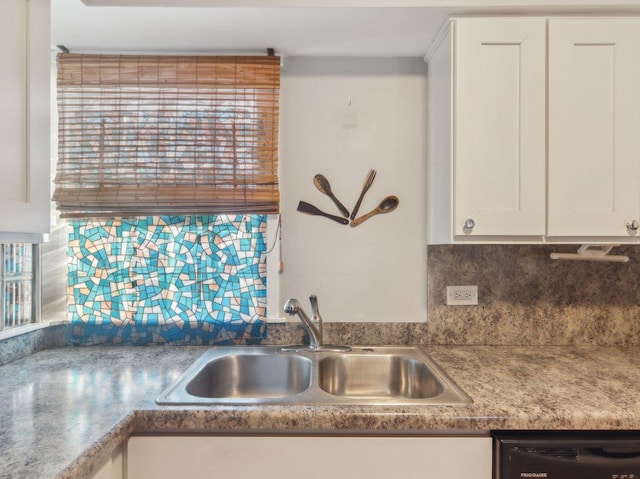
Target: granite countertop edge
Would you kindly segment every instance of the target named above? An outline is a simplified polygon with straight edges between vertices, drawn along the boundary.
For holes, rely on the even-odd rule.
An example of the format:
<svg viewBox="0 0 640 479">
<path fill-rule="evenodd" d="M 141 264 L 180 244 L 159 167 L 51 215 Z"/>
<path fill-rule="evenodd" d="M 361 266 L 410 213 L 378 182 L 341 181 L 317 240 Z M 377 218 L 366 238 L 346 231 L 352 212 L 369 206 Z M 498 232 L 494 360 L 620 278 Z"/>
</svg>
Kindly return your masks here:
<svg viewBox="0 0 640 479">
<path fill-rule="evenodd" d="M 595 346 L 575 347 L 431 346 L 424 349 L 475 402 L 467 406 L 244 406 L 180 407 L 155 405 L 155 397 L 208 348 L 204 347 L 163 348 L 101 347 L 63 348 L 41 352 L 0 367 L 0 403 L 11 405 L 0 409 L 0 455 L 8 459 L 0 467 L 0 478 L 34 477 L 72 479 L 87 477 L 133 434 L 304 433 L 435 434 L 488 435 L 491 430 L 640 430 L 640 410 L 636 399 L 640 393 L 640 347 Z M 26 425 L 30 430 L 30 436 L 17 433 Z"/>
</svg>

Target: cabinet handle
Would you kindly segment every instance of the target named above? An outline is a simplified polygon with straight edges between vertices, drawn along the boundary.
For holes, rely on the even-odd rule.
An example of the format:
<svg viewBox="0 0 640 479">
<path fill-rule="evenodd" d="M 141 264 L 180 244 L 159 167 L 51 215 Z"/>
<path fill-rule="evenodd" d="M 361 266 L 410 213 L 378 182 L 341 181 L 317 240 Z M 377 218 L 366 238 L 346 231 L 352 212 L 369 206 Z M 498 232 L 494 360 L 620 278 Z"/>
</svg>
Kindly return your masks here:
<svg viewBox="0 0 640 479">
<path fill-rule="evenodd" d="M 466 219 L 464 223 L 464 229 L 473 229 L 475 226 L 475 222 L 473 219 L 469 218 L 470 219 Z M 637 225 L 636 228 L 637 230 Z"/>
<path fill-rule="evenodd" d="M 632 231 L 636 231 L 639 229 L 640 225 L 640 223 L 636 220 L 631 220 L 633 221 L 629 221 L 626 225 L 627 229 L 631 230 Z"/>
</svg>

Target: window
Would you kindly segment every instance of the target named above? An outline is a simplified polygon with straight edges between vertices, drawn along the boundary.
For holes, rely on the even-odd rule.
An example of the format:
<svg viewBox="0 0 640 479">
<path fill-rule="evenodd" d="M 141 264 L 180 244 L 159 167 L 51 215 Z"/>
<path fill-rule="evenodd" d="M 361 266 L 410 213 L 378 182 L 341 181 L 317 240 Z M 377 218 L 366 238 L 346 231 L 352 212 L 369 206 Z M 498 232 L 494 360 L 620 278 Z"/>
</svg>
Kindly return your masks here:
<svg viewBox="0 0 640 479">
<path fill-rule="evenodd" d="M 0 244 L 1 267 L 0 282 L 0 307 L 2 320 L 0 324 L 0 331 L 28 324 L 36 321 L 33 300 L 34 286 L 34 259 L 38 254 L 38 245 L 15 243 L 6 244 Z"/>
<path fill-rule="evenodd" d="M 141 344 L 168 342 L 223 343 L 258 342 L 265 336 L 266 276 L 265 242 L 266 214 L 279 212 L 277 165 L 279 82 L 279 60 L 275 57 L 150 57 L 61 54 L 58 58 L 59 154 L 54 198 L 63 218 L 70 219 L 69 248 L 69 309 L 72 321 L 71 337 L 77 343 L 130 342 Z"/>
<path fill-rule="evenodd" d="M 72 321 L 71 336 L 73 342 L 86 344 L 131 342 L 137 344 L 161 343 L 165 342 L 207 344 L 256 343 L 265 337 L 266 284 L 265 243 L 266 216 L 256 215 L 221 216 L 141 217 L 132 219 L 70 220 L 69 260 L 69 290 Z"/>
</svg>

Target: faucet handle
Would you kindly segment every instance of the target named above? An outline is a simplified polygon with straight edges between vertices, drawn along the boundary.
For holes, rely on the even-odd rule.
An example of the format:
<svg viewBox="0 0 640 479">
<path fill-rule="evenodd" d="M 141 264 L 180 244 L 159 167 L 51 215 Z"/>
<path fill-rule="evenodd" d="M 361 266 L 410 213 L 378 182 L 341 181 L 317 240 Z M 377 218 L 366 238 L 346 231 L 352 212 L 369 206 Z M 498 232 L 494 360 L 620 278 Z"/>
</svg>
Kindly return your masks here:
<svg viewBox="0 0 640 479">
<path fill-rule="evenodd" d="M 319 312 L 317 296 L 315 294 L 311 294 L 309 298 L 311 306 L 313 319 L 315 319 L 319 316 Z"/>
<path fill-rule="evenodd" d="M 323 344 L 323 321 L 319 311 L 317 296 L 315 294 L 311 294 L 309 298 L 311 306 L 311 320 L 315 325 L 317 329 L 318 333 L 318 344 L 321 345 Z"/>
<path fill-rule="evenodd" d="M 323 321 L 319 311 L 317 296 L 313 293 L 309 298 L 311 305 L 311 320 L 317 325 L 320 330 L 320 334 L 322 335 L 322 325 Z"/>
</svg>

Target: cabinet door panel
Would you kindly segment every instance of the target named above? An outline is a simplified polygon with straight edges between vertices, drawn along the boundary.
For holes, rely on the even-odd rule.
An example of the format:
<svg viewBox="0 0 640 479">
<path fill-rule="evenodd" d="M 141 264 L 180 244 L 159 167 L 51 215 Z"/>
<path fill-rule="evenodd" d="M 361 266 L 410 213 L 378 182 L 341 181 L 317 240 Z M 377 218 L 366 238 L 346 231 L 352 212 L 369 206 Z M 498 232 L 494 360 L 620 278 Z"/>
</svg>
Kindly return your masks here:
<svg viewBox="0 0 640 479">
<path fill-rule="evenodd" d="M 492 466 L 492 443 L 489 437 L 356 437 L 228 436 L 170 437 L 131 437 L 128 442 L 127 477 L 131 479 L 170 479 L 177 478 L 202 479 L 214 477 L 232 477 L 236 479 L 253 479 L 257 477 L 296 479 L 303 477 L 309 479 L 346 479 L 357 478 L 380 479 L 398 478 L 407 479 L 490 479 Z"/>
<path fill-rule="evenodd" d="M 546 23 L 544 19 L 506 19 L 461 19 L 456 22 L 455 45 L 454 154 L 454 180 L 455 198 L 454 235 L 543 235 L 545 231 L 545 48 Z M 463 226 L 468 217 L 476 222 L 473 230 L 466 230 Z"/>
<path fill-rule="evenodd" d="M 635 233 L 627 230 L 626 223 L 634 219 L 639 220 L 640 198 L 639 152 L 640 148 L 640 22 L 635 19 L 557 19 L 549 22 L 549 209 L 548 220 L 549 236 L 624 236 Z"/>
<path fill-rule="evenodd" d="M 27 193 L 26 166 L 27 110 L 27 65 L 25 53 L 27 44 L 27 3 L 23 0 L 6 0 L 2 5 L 2 15 L 0 15 L 0 42 L 4 45 L 9 45 L 13 47 L 0 49 L 0 62 L 4 65 L 0 79 L 0 107 L 2 112 L 12 112 L 7 115 L 0 115 L 0 138 L 2 145 L 0 152 L 0 162 L 6 174 L 0 175 L 0 201 L 14 202 L 23 199 Z"/>
<path fill-rule="evenodd" d="M 43 234 L 49 232 L 50 136 L 49 128 L 50 48 L 49 28 L 50 9 L 49 0 L 3 0 L 0 4 L 0 41 L 7 46 L 0 53 L 0 61 L 3 66 L 0 76 L 0 110 L 3 114 L 0 120 L 0 164 L 2 168 L 0 179 L 0 235 L 7 233 Z"/>
</svg>

